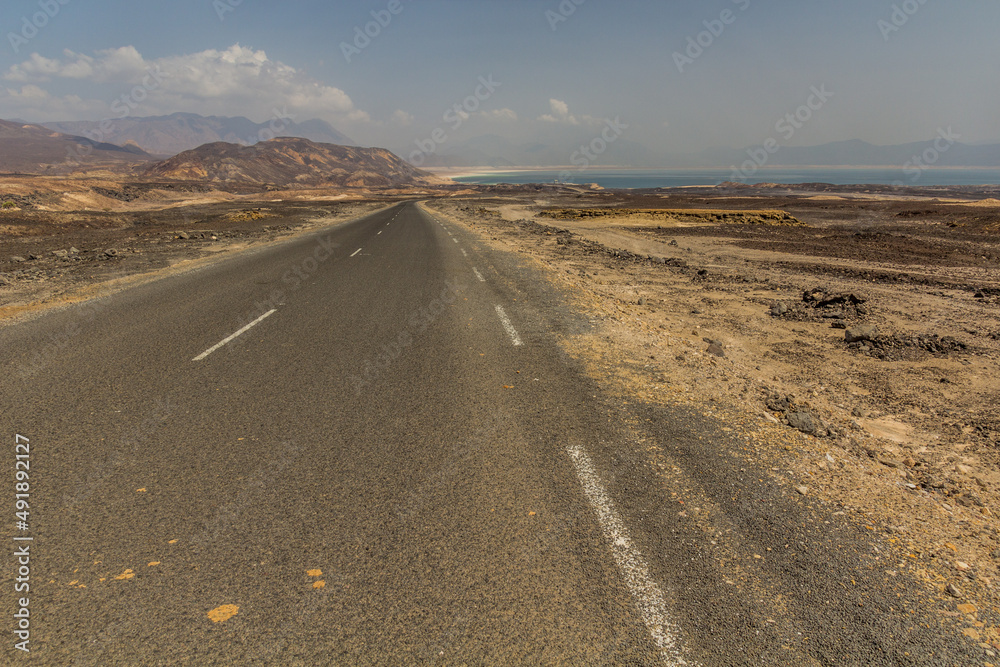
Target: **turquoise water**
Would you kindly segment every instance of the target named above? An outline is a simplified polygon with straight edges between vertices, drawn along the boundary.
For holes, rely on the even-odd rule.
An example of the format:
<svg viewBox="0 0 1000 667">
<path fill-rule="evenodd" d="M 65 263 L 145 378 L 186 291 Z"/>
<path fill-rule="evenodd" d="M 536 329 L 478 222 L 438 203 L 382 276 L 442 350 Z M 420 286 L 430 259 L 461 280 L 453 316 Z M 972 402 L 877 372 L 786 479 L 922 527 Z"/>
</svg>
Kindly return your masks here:
<svg viewBox="0 0 1000 667">
<path fill-rule="evenodd" d="M 553 183 L 562 175 L 563 180 L 578 184 L 595 183 L 605 188 L 650 188 L 696 186 L 714 186 L 726 181 L 737 181 L 731 169 L 601 170 L 596 168 L 580 172 L 552 171 L 523 171 L 499 172 L 486 175 L 454 178 L 460 182 L 474 184 L 501 184 Z M 786 184 L 805 183 L 828 183 L 837 185 L 868 184 L 901 185 L 918 187 L 968 185 L 1000 185 L 1000 169 L 928 169 L 915 180 L 901 169 L 873 168 L 772 168 L 759 170 L 755 176 L 744 181 L 749 184 L 770 182 Z"/>
</svg>

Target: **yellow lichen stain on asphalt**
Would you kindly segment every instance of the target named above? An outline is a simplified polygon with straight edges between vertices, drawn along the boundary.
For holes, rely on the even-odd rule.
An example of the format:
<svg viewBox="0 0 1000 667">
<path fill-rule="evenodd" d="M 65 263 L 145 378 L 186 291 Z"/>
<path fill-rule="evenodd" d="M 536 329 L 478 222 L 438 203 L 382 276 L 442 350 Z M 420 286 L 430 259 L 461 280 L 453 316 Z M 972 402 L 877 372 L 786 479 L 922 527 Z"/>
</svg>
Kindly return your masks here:
<svg viewBox="0 0 1000 667">
<path fill-rule="evenodd" d="M 126 569 L 123 573 L 115 577 L 116 580 L 127 580 L 133 578 L 135 574 L 132 569 Z"/>
<path fill-rule="evenodd" d="M 159 561 L 153 561 L 149 563 L 148 562 L 148 567 L 152 567 L 160 565 L 162 563 Z"/>
<path fill-rule="evenodd" d="M 236 615 L 240 608 L 236 605 L 222 605 L 212 610 L 207 613 L 208 617 L 215 623 L 219 623 L 224 622 Z"/>
<path fill-rule="evenodd" d="M 72 586 L 77 584 L 78 582 L 78 580 L 74 580 L 70 582 L 69 583 L 68 585 Z"/>
<path fill-rule="evenodd" d="M 174 544 L 178 542 L 177 538 L 172 540 L 168 541 L 168 544 Z"/>
<path fill-rule="evenodd" d="M 307 575 L 311 577 L 319 577 L 323 574 L 321 569 L 312 569 L 307 571 Z"/>
<path fill-rule="evenodd" d="M 140 488 L 135 491 L 138 493 L 143 493 L 147 492 L 147 489 L 145 488 Z"/>
<path fill-rule="evenodd" d="M 320 589 L 324 587 L 325 587 L 325 581 L 322 580 L 314 582 L 312 587 L 315 589 Z"/>
</svg>

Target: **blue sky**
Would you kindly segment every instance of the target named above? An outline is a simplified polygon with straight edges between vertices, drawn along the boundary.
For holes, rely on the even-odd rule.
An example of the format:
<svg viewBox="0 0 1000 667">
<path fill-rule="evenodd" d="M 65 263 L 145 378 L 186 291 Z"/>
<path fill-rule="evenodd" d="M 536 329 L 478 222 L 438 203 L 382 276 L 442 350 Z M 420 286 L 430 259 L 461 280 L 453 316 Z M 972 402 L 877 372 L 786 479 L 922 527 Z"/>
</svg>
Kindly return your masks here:
<svg viewBox="0 0 1000 667">
<path fill-rule="evenodd" d="M 5 0 L 0 11 L 0 117 L 42 121 L 114 118 L 126 108 L 131 115 L 158 115 L 177 111 L 244 116 L 264 122 L 278 110 L 301 120 L 321 117 L 362 143 L 400 149 L 444 127 L 455 138 L 495 134 L 523 143 L 555 136 L 596 136 L 606 118 L 628 123 L 627 140 L 656 152 L 672 153 L 757 145 L 776 135 L 776 123 L 810 101 L 816 107 L 783 144 L 808 145 L 857 138 L 880 144 L 927 140 L 948 126 L 967 143 L 1000 141 L 1000 39 L 1000 4 L 992 0 L 800 0 L 620 1 L 580 0 L 400 0 L 393 16 L 389 0 L 348 2 L 236 0 L 174 0 L 167 2 L 112 0 Z M 373 20 L 372 11 L 392 18 L 364 48 L 345 57 L 341 46 Z M 457 129 L 445 119 L 445 112 L 470 99 Z M 480 76 L 501 84 L 485 95 Z M 821 103 L 811 96 L 814 88 L 830 92 Z"/>
</svg>

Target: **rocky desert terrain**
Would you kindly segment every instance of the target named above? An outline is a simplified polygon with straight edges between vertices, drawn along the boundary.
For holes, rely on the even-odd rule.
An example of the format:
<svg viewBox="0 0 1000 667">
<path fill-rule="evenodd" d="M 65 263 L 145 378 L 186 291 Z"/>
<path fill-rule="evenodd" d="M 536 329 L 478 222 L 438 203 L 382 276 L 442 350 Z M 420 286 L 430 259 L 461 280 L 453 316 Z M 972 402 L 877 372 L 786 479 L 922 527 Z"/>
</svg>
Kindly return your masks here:
<svg viewBox="0 0 1000 667">
<path fill-rule="evenodd" d="M 885 551 L 872 561 L 889 576 L 913 576 L 924 583 L 934 605 L 959 631 L 991 652 L 1000 648 L 1000 580 L 1000 417 L 1000 201 L 990 192 L 898 193 L 802 186 L 797 188 L 684 189 L 651 193 L 594 192 L 570 195 L 485 196 L 428 203 L 438 216 L 478 231 L 488 243 L 531 256 L 601 325 L 597 334 L 566 338 L 564 347 L 610 389 L 637 403 L 685 405 L 717 420 L 724 431 L 740 434 L 747 446 L 731 454 L 768 467 L 773 484 L 884 536 Z M 649 469 L 669 480 L 675 468 L 669 456 L 651 447 Z"/>
</svg>

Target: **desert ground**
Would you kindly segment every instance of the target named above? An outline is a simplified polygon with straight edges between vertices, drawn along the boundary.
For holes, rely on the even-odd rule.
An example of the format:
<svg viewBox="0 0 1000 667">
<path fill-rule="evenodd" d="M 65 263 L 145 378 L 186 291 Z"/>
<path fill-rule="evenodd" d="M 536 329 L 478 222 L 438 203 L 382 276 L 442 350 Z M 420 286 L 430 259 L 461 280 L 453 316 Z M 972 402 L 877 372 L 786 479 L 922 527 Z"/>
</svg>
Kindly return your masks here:
<svg viewBox="0 0 1000 667">
<path fill-rule="evenodd" d="M 1000 201 L 989 193 L 893 193 L 823 187 L 718 191 L 712 189 L 635 194 L 596 192 L 566 196 L 506 196 L 431 202 L 429 207 L 447 220 L 469 226 L 492 244 L 534 257 L 602 326 L 599 334 L 565 339 L 566 349 L 610 388 L 637 402 L 687 404 L 745 437 L 746 450 L 732 454 L 770 467 L 773 483 L 852 518 L 866 529 L 884 534 L 886 553 L 872 555 L 890 576 L 913 576 L 924 583 L 936 608 L 972 640 L 997 648 L 998 566 L 1000 554 L 1000 418 Z M 663 452 L 650 451 L 649 469 L 669 480 L 674 466 Z"/>
<path fill-rule="evenodd" d="M 84 179 L 3 178 L 0 189 L 0 326 L 54 307 L 211 261 L 218 256 L 354 217 L 400 199 L 420 199 L 438 217 L 478 232 L 482 242 L 529 257 L 599 325 L 598 333 L 566 336 L 564 349 L 609 390 L 637 403 L 686 404 L 741 436 L 746 447 L 730 454 L 767 465 L 774 484 L 816 506 L 831 507 L 882 537 L 885 550 L 871 556 L 890 576 L 915 578 L 925 584 L 929 603 L 960 632 L 989 651 L 1000 651 L 1000 416 L 1000 193 L 988 189 L 910 190 L 823 186 L 681 189 L 633 192 L 551 187 L 446 188 L 441 190 L 223 192 L 194 184 L 137 184 L 90 176 Z M 667 453 L 650 448 L 650 472 L 670 480 L 674 468 Z"/>
</svg>

